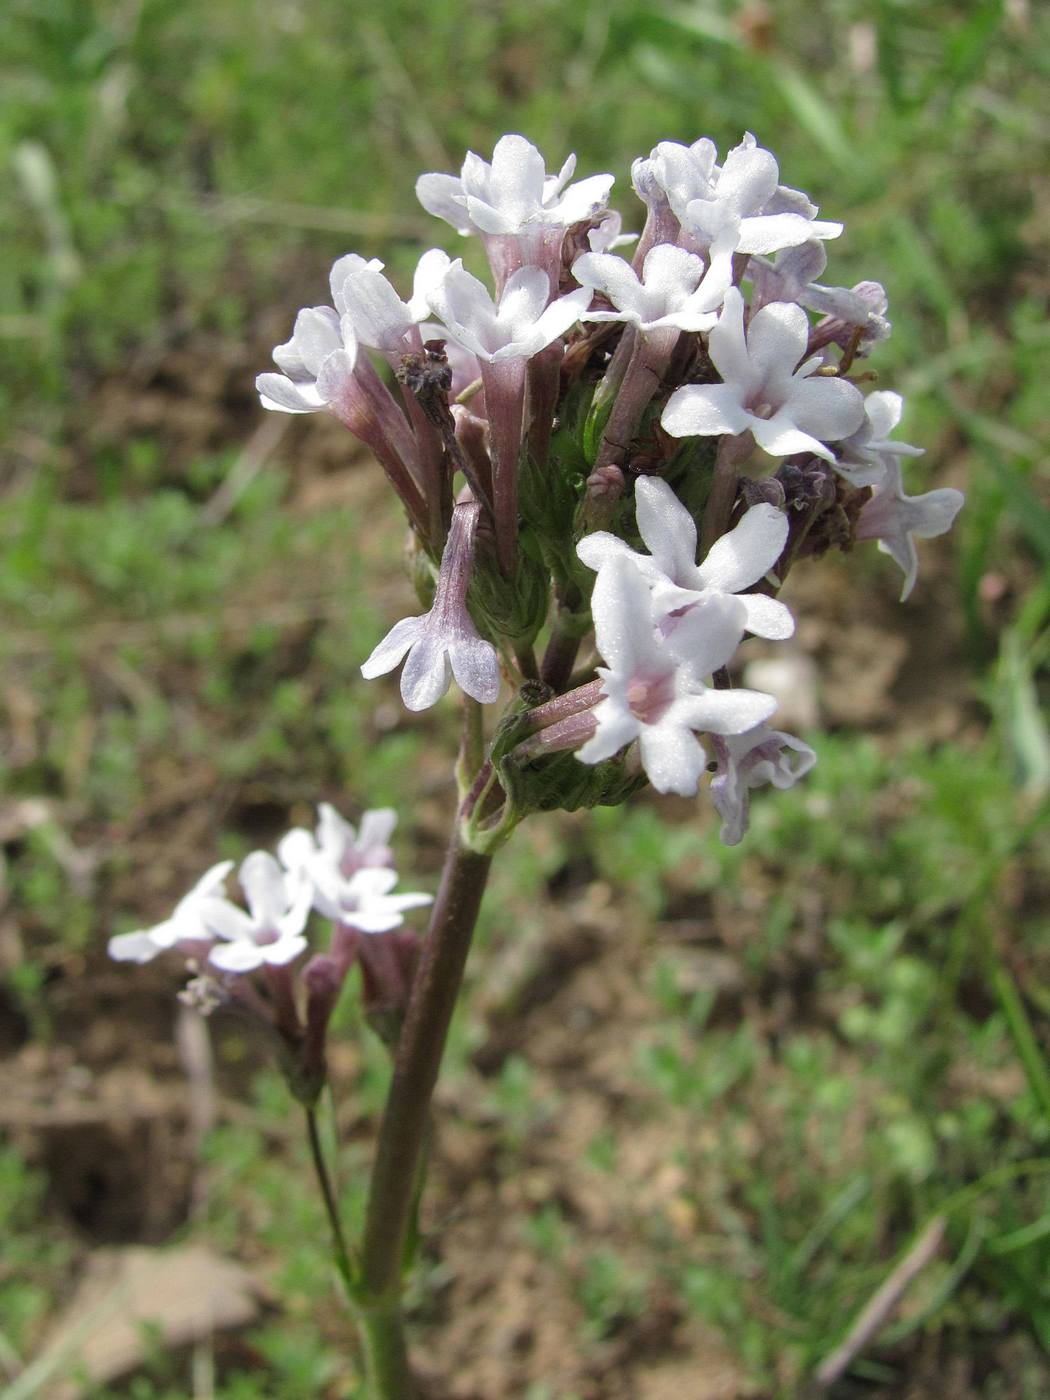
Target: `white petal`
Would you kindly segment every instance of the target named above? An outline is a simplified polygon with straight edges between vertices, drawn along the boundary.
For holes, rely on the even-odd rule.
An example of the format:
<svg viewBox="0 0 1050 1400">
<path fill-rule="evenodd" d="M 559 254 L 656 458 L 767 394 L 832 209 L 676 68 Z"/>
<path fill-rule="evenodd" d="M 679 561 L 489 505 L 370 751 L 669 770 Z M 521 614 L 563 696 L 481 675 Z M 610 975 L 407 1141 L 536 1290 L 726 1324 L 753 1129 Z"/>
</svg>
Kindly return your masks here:
<svg viewBox="0 0 1050 1400">
<path fill-rule="evenodd" d="M 700 777 L 705 768 L 706 756 L 699 742 L 687 728 L 662 723 L 651 726 L 643 726 L 639 738 L 639 747 L 642 764 L 653 786 L 661 793 L 671 792 L 685 796 L 694 795 L 698 789 Z"/>
<path fill-rule="evenodd" d="M 623 540 L 606 531 L 598 531 L 584 537 L 577 544 L 577 553 L 582 562 L 590 569 L 597 571 L 614 556 L 626 556 L 637 562 L 639 558 Z"/>
<path fill-rule="evenodd" d="M 253 941 L 255 927 L 252 920 L 243 910 L 226 900 L 211 900 L 202 912 L 202 917 L 209 934 L 214 937 L 236 942 L 244 940 Z"/>
<path fill-rule="evenodd" d="M 317 853 L 317 845 L 312 834 L 304 828 L 294 828 L 283 836 L 277 846 L 278 857 L 285 869 L 290 871 L 299 869 L 307 865 Z"/>
<path fill-rule="evenodd" d="M 343 256 L 336 260 L 332 267 L 329 280 L 333 303 L 337 312 L 344 313 L 346 308 L 342 298 L 342 290 L 347 277 L 352 273 L 366 269 L 381 273 L 384 265 L 380 259 L 365 259 L 360 255 L 352 253 Z"/>
<path fill-rule="evenodd" d="M 452 672 L 448 654 L 448 642 L 436 627 L 432 629 L 425 629 L 409 652 L 401 678 L 400 688 L 403 701 L 410 711 L 417 712 L 431 707 L 446 693 L 450 685 Z"/>
<path fill-rule="evenodd" d="M 419 176 L 415 187 L 417 199 L 426 211 L 448 222 L 462 235 L 467 235 L 474 231 L 466 212 L 462 184 L 459 178 L 446 174 L 429 173 Z"/>
<path fill-rule="evenodd" d="M 791 613 L 785 604 L 774 598 L 759 594 L 738 594 L 740 600 L 746 607 L 746 630 L 754 635 L 771 640 L 784 640 L 794 635 L 795 623 Z"/>
<path fill-rule="evenodd" d="M 742 689 L 717 690 L 709 687 L 700 695 L 676 703 L 675 712 L 677 718 L 679 704 L 691 728 L 714 734 L 740 734 L 764 722 L 776 710 L 776 700 L 771 696 L 760 692 Z"/>
<path fill-rule="evenodd" d="M 232 974 L 239 974 L 255 970 L 263 964 L 264 958 L 263 950 L 252 942 L 244 940 L 227 943 L 218 944 L 209 951 L 209 962 L 223 971 Z"/>
<path fill-rule="evenodd" d="M 609 699 L 599 703 L 593 711 L 597 726 L 596 732 L 577 752 L 577 757 L 585 763 L 594 764 L 611 757 L 637 737 L 641 729 L 639 721 L 626 708 L 622 708 Z"/>
<path fill-rule="evenodd" d="M 260 950 L 264 962 L 270 965 L 279 966 L 285 965 L 300 955 L 308 946 L 307 939 L 297 934 L 282 937 L 274 943 L 261 946 Z"/>
<path fill-rule="evenodd" d="M 421 636 L 429 614 L 400 619 L 377 645 L 361 667 L 361 674 L 366 679 L 371 679 L 387 673 L 397 667 L 409 650 Z"/>
<path fill-rule="evenodd" d="M 692 582 L 695 576 L 695 562 L 697 538 L 695 524 L 690 514 L 667 482 L 655 477 L 641 476 L 635 486 L 636 516 L 639 533 L 658 567 L 669 579 L 684 586 Z"/>
<path fill-rule="evenodd" d="M 858 430 L 865 421 L 863 396 L 857 388 L 842 378 L 807 378 L 795 385 L 789 406 L 792 417 L 799 428 L 824 442 L 843 440 Z"/>
<path fill-rule="evenodd" d="M 108 956 L 118 961 L 128 961 L 143 964 L 151 960 L 165 950 L 152 939 L 152 930 L 140 930 L 110 937 L 107 946 Z"/>
<path fill-rule="evenodd" d="M 459 638 L 449 647 L 449 657 L 454 677 L 461 690 L 481 704 L 493 704 L 499 697 L 501 682 L 497 653 L 491 643 L 476 635 Z"/>
<path fill-rule="evenodd" d="M 295 413 L 316 413 L 326 405 L 319 397 L 313 385 L 296 385 L 284 375 L 267 372 L 256 376 L 255 385 L 263 407 L 272 411 Z"/>
<path fill-rule="evenodd" d="M 739 599 L 729 593 L 712 593 L 703 598 L 684 614 L 667 638 L 667 649 L 694 677 L 708 676 L 727 664 L 743 638 L 746 609 Z"/>
<path fill-rule="evenodd" d="M 736 593 L 751 586 L 772 569 L 782 552 L 787 539 L 789 523 L 785 514 L 770 503 L 759 503 L 749 509 L 734 529 L 716 541 L 699 568 L 700 586 L 730 593 Z"/>
<path fill-rule="evenodd" d="M 603 660 L 617 672 L 629 672 L 642 661 L 653 657 L 656 652 L 649 587 L 645 578 L 629 560 L 615 555 L 599 572 L 593 591 L 591 604 L 598 650 Z"/>
<path fill-rule="evenodd" d="M 742 433 L 751 425 L 751 416 L 742 408 L 742 395 L 736 382 L 710 385 L 685 385 L 674 391 L 666 404 L 661 419 L 661 425 L 672 437 L 684 437 Z"/>
<path fill-rule="evenodd" d="M 288 894 L 285 873 L 272 855 L 265 851 L 258 850 L 249 854 L 242 863 L 239 877 L 252 918 L 257 925 L 274 927 L 288 907 Z"/>
</svg>

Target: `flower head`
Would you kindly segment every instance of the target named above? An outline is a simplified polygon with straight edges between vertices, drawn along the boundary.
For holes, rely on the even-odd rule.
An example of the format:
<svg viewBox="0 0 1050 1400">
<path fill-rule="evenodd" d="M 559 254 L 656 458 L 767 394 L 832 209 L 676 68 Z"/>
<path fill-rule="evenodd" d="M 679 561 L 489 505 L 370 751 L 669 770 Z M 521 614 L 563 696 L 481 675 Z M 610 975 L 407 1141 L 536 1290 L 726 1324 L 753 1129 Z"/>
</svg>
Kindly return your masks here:
<svg viewBox="0 0 1050 1400">
<path fill-rule="evenodd" d="M 840 378 L 812 377 L 822 361 L 816 356 L 799 366 L 808 342 L 808 319 L 800 305 L 773 302 L 755 314 L 744 336 L 743 299 L 736 287 L 726 293 L 723 314 L 709 336 L 709 353 L 723 380 L 722 384 L 686 385 L 671 394 L 660 423 L 674 437 L 751 432 L 759 446 L 776 458 L 807 451 L 833 462 L 834 455 L 825 443 L 844 439 L 857 430 L 863 420 L 863 397 L 853 385 Z"/>
</svg>

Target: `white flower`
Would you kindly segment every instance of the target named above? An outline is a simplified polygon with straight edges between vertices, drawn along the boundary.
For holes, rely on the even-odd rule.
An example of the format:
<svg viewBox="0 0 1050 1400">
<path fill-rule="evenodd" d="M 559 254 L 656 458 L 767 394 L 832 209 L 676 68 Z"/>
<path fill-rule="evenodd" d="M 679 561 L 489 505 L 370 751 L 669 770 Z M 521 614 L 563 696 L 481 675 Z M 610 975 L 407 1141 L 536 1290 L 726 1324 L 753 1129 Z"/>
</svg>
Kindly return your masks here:
<svg viewBox="0 0 1050 1400">
<path fill-rule="evenodd" d="M 521 135 L 507 134 L 496 143 L 491 164 L 469 151 L 465 159 L 459 177 L 432 173 L 419 176 L 416 187 L 417 198 L 427 211 L 449 222 L 459 233 L 523 234 L 542 226 L 564 229 L 590 218 L 604 207 L 614 176 L 600 174 L 567 186 L 575 168 L 575 156 L 570 155 L 556 177 L 547 175 L 542 154 Z"/>
<path fill-rule="evenodd" d="M 292 338 L 274 349 L 273 358 L 283 373 L 263 373 L 256 378 L 256 386 L 264 408 L 293 413 L 310 413 L 326 409 L 350 388 L 358 353 L 357 339 L 349 318 L 340 316 L 330 307 L 305 308 L 297 315 Z"/>
<path fill-rule="evenodd" d="M 796 369 L 808 344 L 809 322 L 803 309 L 795 304 L 774 303 L 762 308 L 751 320 L 745 340 L 742 296 L 735 287 L 726 292 L 723 314 L 709 336 L 709 353 L 724 382 L 720 384 L 682 386 L 670 396 L 660 423 L 674 437 L 751 432 L 759 446 L 772 456 L 783 457 L 806 451 L 834 462 L 826 442 L 842 440 L 859 429 L 864 417 L 863 399 L 856 387 L 840 378 L 812 377 L 822 361 L 815 355 Z"/>
<path fill-rule="evenodd" d="M 814 221 L 816 209 L 805 196 L 778 184 L 779 174 L 776 159 L 747 132 L 741 144 L 731 150 L 719 168 L 715 144 L 705 137 L 688 147 L 670 142 L 660 143 L 634 173 L 636 186 L 645 187 L 652 182 L 665 191 L 671 207 L 686 234 L 701 248 L 708 248 L 715 240 L 729 239 L 733 250 L 748 253 L 769 253 L 814 239 L 836 238 L 843 230 L 840 223 Z"/>
<path fill-rule="evenodd" d="M 248 913 L 228 900 L 215 900 L 206 907 L 204 918 L 211 934 L 219 941 L 210 950 L 209 961 L 222 971 L 233 974 L 250 972 L 264 965 L 283 966 L 305 951 L 308 942 L 302 935 L 311 908 L 311 888 L 302 875 L 285 872 L 268 852 L 254 851 L 241 863 L 239 877 L 248 907 Z"/>
<path fill-rule="evenodd" d="M 641 280 L 626 259 L 606 253 L 587 253 L 576 259 L 572 269 L 574 277 L 583 285 L 602 292 L 613 304 L 615 311 L 588 311 L 581 319 L 588 321 L 624 321 L 634 325 L 646 334 L 666 330 L 698 332 L 708 330 L 715 324 L 727 290 L 731 283 L 731 263 L 724 259 L 713 259 L 709 268 L 699 256 L 669 244 L 657 244 L 645 256 Z"/>
<path fill-rule="evenodd" d="M 918 570 L 918 559 L 914 538 L 934 538 L 949 531 L 964 501 L 963 493 L 953 488 L 941 488 L 913 497 L 906 496 L 903 489 L 900 462 L 896 456 L 883 454 L 884 474 L 872 497 L 861 509 L 855 535 L 857 540 L 877 539 L 880 550 L 892 556 L 905 574 L 901 597 L 903 602 L 913 589 Z"/>
<path fill-rule="evenodd" d="M 840 444 L 840 456 L 834 463 L 835 469 L 854 486 L 877 485 L 885 476 L 885 457 L 915 457 L 923 454 L 923 449 L 893 440 L 890 435 L 900 422 L 903 410 L 902 396 L 892 391 L 881 390 L 870 393 L 864 401 L 865 421 L 857 432 Z"/>
<path fill-rule="evenodd" d="M 201 878 L 189 893 L 180 900 L 170 918 L 151 928 L 115 936 L 108 941 L 108 955 L 116 960 L 146 963 L 160 953 L 181 945 L 198 945 L 212 943 L 213 936 L 204 920 L 204 914 L 225 894 L 225 881 L 234 865 L 234 861 L 225 861 L 212 866 Z"/>
<path fill-rule="evenodd" d="M 788 534 L 787 516 L 771 504 L 761 503 L 750 508 L 735 528 L 717 541 L 699 566 L 696 562 L 697 535 L 694 520 L 668 483 L 657 477 L 641 476 L 635 484 L 636 521 L 649 555 L 636 553 L 622 540 L 604 531 L 581 538 L 576 552 L 588 567 L 600 571 L 615 557 L 628 557 L 653 588 L 655 613 L 666 621 L 666 615 L 720 595 L 740 595 L 746 631 L 770 639 L 785 639 L 793 634 L 794 622 L 786 605 L 766 595 L 742 592 L 769 573 L 782 553 Z"/>
<path fill-rule="evenodd" d="M 358 831 L 328 804 L 320 804 L 316 836 L 302 828 L 293 829 L 279 842 L 278 855 L 290 874 L 306 882 L 313 903 L 319 914 L 368 934 L 384 933 L 400 926 L 406 910 L 431 904 L 432 896 L 421 893 L 392 894 L 399 878 L 392 867 L 392 854 L 388 844 L 397 820 L 393 809 L 380 809 L 364 812 Z"/>
<path fill-rule="evenodd" d="M 453 675 L 462 690 L 480 703 L 494 703 L 500 691 L 499 665 L 495 648 L 478 633 L 465 603 L 480 505 L 475 502 L 457 504 L 442 558 L 433 606 L 428 614 L 401 619 L 375 648 L 361 667 L 362 676 L 369 680 L 392 670 L 408 655 L 399 686 L 407 708 L 416 712 L 431 707 L 446 693 Z"/>
<path fill-rule="evenodd" d="M 546 272 L 536 267 L 523 267 L 510 276 L 496 304 L 484 284 L 465 270 L 459 258 L 450 264 L 441 280 L 429 292 L 430 306 L 451 335 L 482 361 L 499 363 L 510 360 L 525 360 L 539 353 L 576 323 L 590 302 L 590 290 L 581 288 L 548 304 L 549 280 Z"/>
<path fill-rule="evenodd" d="M 278 858 L 289 872 L 304 870 L 309 877 L 314 867 L 331 868 L 347 881 L 359 869 L 373 867 L 389 867 L 393 865 L 393 855 L 389 843 L 397 821 L 396 811 L 389 808 L 370 810 L 363 813 L 358 831 L 329 804 L 321 803 L 318 808 L 318 821 L 315 834 L 303 828 L 294 828 L 284 836 L 278 846 Z"/>
<path fill-rule="evenodd" d="M 695 794 L 706 758 L 694 732 L 739 733 L 767 719 L 776 705 L 772 697 L 746 690 L 721 690 L 707 687 L 700 678 L 725 666 L 742 638 L 746 609 L 736 597 L 715 595 L 689 609 L 670 638 L 662 639 L 656 628 L 648 582 L 629 559 L 614 555 L 599 573 L 592 599 L 597 645 L 607 665 L 598 668 L 604 698 L 593 709 L 597 731 L 577 752 L 582 762 L 597 763 L 638 739 L 641 764 L 657 791 Z"/>
<path fill-rule="evenodd" d="M 430 313 L 428 293 L 442 280 L 451 260 L 443 250 L 432 249 L 422 255 L 415 271 L 412 298 L 406 303 L 401 299 L 378 265 L 360 263 L 349 268 L 341 284 L 337 305 L 348 317 L 358 342 L 388 354 L 396 354 L 405 348 L 405 340 Z"/>
<path fill-rule="evenodd" d="M 788 734 L 761 725 L 740 735 L 713 737 L 712 742 L 719 766 L 710 786 L 710 795 L 723 820 L 720 837 L 724 845 L 737 845 L 747 830 L 749 811 L 749 791 L 768 782 L 780 789 L 789 788 L 815 765 L 816 755 L 808 745 Z"/>
</svg>

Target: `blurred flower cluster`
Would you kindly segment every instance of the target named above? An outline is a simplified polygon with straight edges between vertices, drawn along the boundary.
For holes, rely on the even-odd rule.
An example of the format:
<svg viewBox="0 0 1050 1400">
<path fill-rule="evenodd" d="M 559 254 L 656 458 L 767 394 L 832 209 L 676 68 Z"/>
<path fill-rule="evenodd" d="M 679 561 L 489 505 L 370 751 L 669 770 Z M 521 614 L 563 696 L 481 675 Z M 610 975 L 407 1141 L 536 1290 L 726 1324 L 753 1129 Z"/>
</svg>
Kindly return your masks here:
<svg viewBox="0 0 1050 1400">
<path fill-rule="evenodd" d="M 963 499 L 951 488 L 908 496 L 901 465 L 920 450 L 892 439 L 903 409 L 898 394 L 862 389 L 875 376 L 857 369 L 890 330 L 883 287 L 868 281 L 847 289 L 823 284 L 827 242 L 842 233 L 804 194 L 781 183 L 776 159 L 749 135 L 720 161 L 714 142 L 662 143 L 632 166 L 632 183 L 646 210 L 640 236 L 623 235 L 620 215 L 609 208 L 610 174 L 573 181 L 574 157 L 549 176 L 540 152 L 519 134 L 497 142 L 490 162 L 468 153 L 459 175 L 432 173 L 418 179 L 417 197 L 428 211 L 484 246 L 492 288 L 438 248 L 420 257 L 410 298 L 404 302 L 377 261 L 346 255 L 331 270 L 332 305 L 301 310 L 291 340 L 273 351 L 279 371 L 257 379 L 263 405 L 282 412 L 331 412 L 374 452 L 403 503 L 414 536 L 413 577 L 423 611 L 398 622 L 361 665 L 366 678 L 402 667 L 401 696 L 412 711 L 434 705 L 454 679 L 465 694 L 485 706 L 514 688 L 467 804 L 471 840 L 506 831 L 529 810 L 619 802 L 646 780 L 661 792 L 696 794 L 707 771 L 726 843 L 744 835 L 750 790 L 763 783 L 787 787 L 814 762 L 811 748 L 771 726 L 773 697 L 733 686 L 729 668 L 745 634 L 779 641 L 793 634 L 793 617 L 775 596 L 796 561 L 873 539 L 902 566 L 906 597 L 918 571 L 915 540 L 947 531 Z M 301 895 L 290 890 L 275 950 L 293 946 Z"/>
<path fill-rule="evenodd" d="M 144 963 L 169 950 L 182 954 L 194 975 L 182 998 L 206 1013 L 222 1005 L 244 1011 L 276 1034 L 290 1080 L 309 1102 L 324 1081 L 324 1046 L 328 1020 L 349 970 L 360 966 L 366 1009 L 381 1033 L 393 1033 L 406 1002 L 418 950 L 418 935 L 403 926 L 405 912 L 432 903 L 429 893 L 394 893 L 398 882 L 390 842 L 397 816 L 390 808 L 365 812 L 357 830 L 328 804 L 320 804 L 315 832 L 295 827 L 278 842 L 277 857 L 261 849 L 250 853 L 241 863 L 238 876 L 246 908 L 228 898 L 225 890 L 235 862 L 222 862 L 209 869 L 162 924 L 110 938 L 108 952 L 115 960 Z M 306 933 L 312 914 L 331 924 L 325 947 L 293 972 L 292 965 L 310 946 Z"/>
</svg>

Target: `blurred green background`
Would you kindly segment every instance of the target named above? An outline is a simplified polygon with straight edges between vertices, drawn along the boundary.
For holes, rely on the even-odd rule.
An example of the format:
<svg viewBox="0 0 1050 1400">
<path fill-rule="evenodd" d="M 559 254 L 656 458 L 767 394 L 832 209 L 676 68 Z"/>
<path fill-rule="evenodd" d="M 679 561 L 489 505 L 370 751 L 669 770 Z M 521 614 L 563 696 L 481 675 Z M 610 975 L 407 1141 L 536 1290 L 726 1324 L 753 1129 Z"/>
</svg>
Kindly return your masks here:
<svg viewBox="0 0 1050 1400">
<path fill-rule="evenodd" d="M 895 330 L 870 367 L 908 399 L 903 437 L 926 447 L 911 488 L 956 484 L 968 500 L 952 538 L 925 546 L 916 598 L 898 609 L 896 571 L 871 551 L 816 566 L 794 594 L 804 652 L 816 661 L 819 766 L 798 790 L 758 801 L 746 844 L 724 851 L 709 810 L 675 800 L 526 824 L 502 858 L 450 1056 L 416 1327 L 437 1397 L 792 1396 L 916 1237 L 942 1217 L 946 1239 L 910 1294 L 833 1395 L 1038 1397 L 1050 1393 L 1050 854 L 1045 840 L 1050 751 L 1045 712 L 1050 635 L 1049 412 L 1050 12 L 1021 0 L 1003 3 L 551 4 L 390 3 L 10 0 L 0 15 L 0 413 L 3 423 L 0 601 L 4 886 L 0 923 L 0 1131 L 0 1395 L 49 1397 L 75 1368 L 48 1340 L 98 1250 L 208 1238 L 272 1286 L 278 1302 L 236 1336 L 174 1350 L 153 1339 L 131 1381 L 83 1388 L 91 1396 L 335 1397 L 354 1393 L 356 1368 L 325 1260 L 321 1219 L 284 1097 L 248 1035 L 216 1025 L 212 1109 L 196 1140 L 174 1037 L 173 969 L 107 967 L 105 937 L 160 918 L 210 861 L 268 843 L 325 797 L 349 814 L 389 801 L 403 813 L 398 855 L 409 888 L 433 884 L 449 809 L 454 713 L 403 714 L 393 686 L 361 683 L 358 663 L 407 604 L 397 512 L 374 471 L 335 425 L 265 417 L 251 387 L 300 306 L 326 301 L 329 263 L 348 249 L 379 257 L 403 280 L 423 247 L 457 239 L 415 206 L 413 180 L 521 130 L 557 165 L 574 149 L 581 173 L 613 169 L 627 228 L 641 226 L 628 165 L 659 140 L 713 136 L 723 152 L 750 129 L 847 234 L 829 247 L 828 282 L 883 281 Z M 336 1070 L 348 1200 L 354 1203 L 386 1069 L 350 998 Z"/>
</svg>

